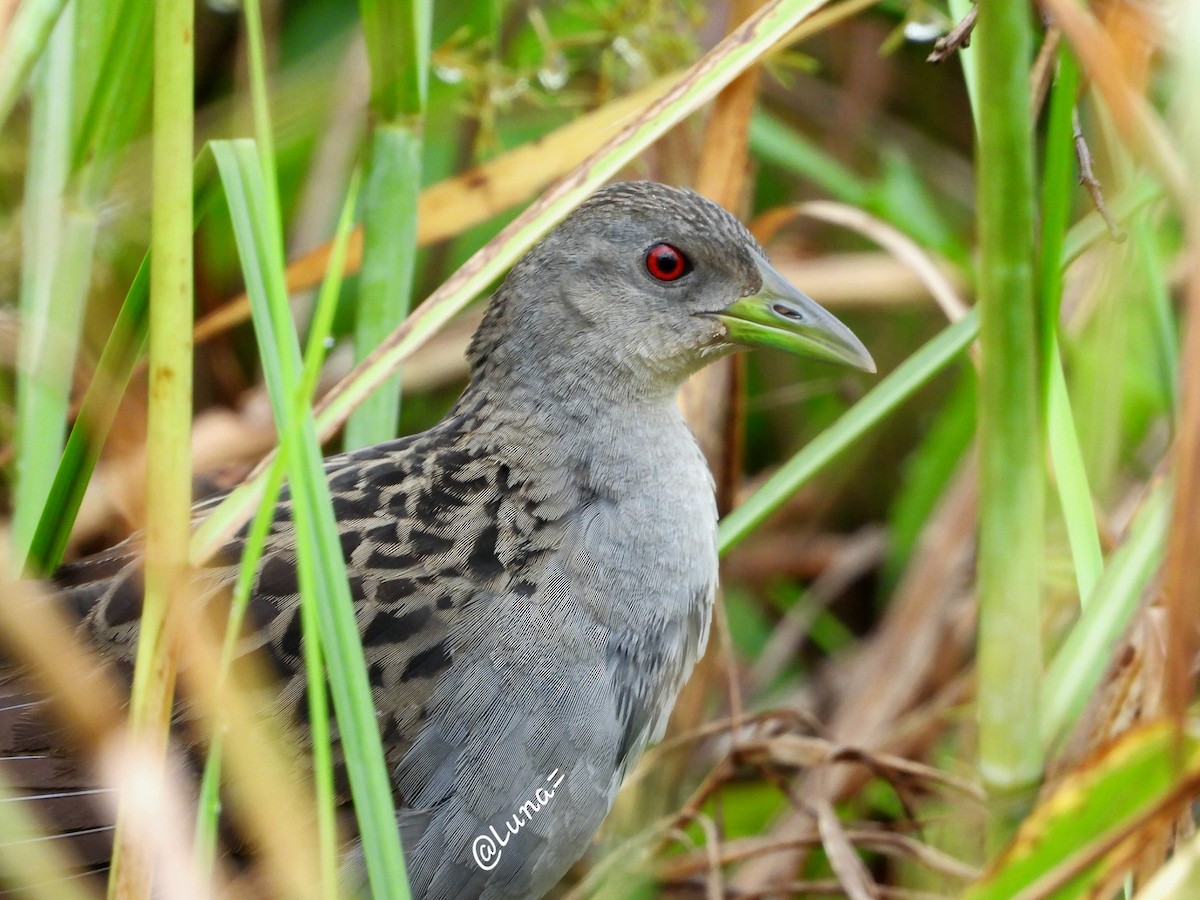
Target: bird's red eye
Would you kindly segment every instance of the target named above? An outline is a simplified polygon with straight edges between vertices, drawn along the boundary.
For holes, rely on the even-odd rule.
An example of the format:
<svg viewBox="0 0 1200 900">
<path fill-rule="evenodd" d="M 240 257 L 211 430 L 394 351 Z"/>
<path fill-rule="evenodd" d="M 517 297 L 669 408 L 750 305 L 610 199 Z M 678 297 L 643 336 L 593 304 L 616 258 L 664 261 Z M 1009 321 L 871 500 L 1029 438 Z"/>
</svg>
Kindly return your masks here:
<svg viewBox="0 0 1200 900">
<path fill-rule="evenodd" d="M 684 254 L 675 247 L 667 243 L 658 243 L 649 248 L 646 254 L 645 261 L 647 271 L 656 279 L 667 282 L 676 280 L 691 271 L 691 266 Z"/>
</svg>

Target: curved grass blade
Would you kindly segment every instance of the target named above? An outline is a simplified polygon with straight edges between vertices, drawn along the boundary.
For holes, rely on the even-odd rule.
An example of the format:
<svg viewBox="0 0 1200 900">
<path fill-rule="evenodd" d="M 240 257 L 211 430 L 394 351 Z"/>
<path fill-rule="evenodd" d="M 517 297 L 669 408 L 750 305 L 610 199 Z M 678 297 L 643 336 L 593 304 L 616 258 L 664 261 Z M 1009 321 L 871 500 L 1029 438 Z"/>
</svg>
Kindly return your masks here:
<svg viewBox="0 0 1200 900">
<path fill-rule="evenodd" d="M 41 575 L 52 571 L 60 561 L 87 485 L 98 459 L 100 449 L 115 419 L 121 399 L 127 387 L 134 367 L 146 344 L 149 289 L 149 257 L 147 253 L 131 285 L 100 359 L 96 373 L 84 397 L 78 418 L 68 437 L 60 463 L 32 540 L 24 568 L 29 575 Z"/>
<path fill-rule="evenodd" d="M 134 370 L 146 347 L 149 293 L 150 257 L 148 252 L 131 283 L 97 365 L 96 373 L 88 387 L 62 453 L 61 459 L 31 542 L 23 570 L 33 576 L 50 573 L 60 562 L 83 497 Z M 213 164 L 211 155 L 202 151 L 193 164 L 193 181 L 198 186 L 206 183 Z M 193 229 L 199 224 L 216 195 L 212 192 L 200 190 L 193 200 Z"/>
</svg>

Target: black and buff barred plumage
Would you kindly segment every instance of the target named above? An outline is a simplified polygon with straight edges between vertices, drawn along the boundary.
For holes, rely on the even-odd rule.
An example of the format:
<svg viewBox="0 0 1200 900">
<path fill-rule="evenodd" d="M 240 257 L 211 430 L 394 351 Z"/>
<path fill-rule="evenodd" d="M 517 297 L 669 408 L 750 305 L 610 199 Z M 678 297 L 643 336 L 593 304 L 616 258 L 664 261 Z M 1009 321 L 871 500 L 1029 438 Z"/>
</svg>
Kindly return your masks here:
<svg viewBox="0 0 1200 900">
<path fill-rule="evenodd" d="M 647 183 L 614 185 L 596 194 L 517 264 L 494 298 L 470 349 L 471 383 L 447 418 L 424 433 L 329 459 L 327 473 L 390 769 L 393 773 L 414 896 L 430 898 L 527 898 L 544 894 L 583 851 L 606 814 L 628 767 L 661 732 L 679 689 L 705 645 L 717 575 L 716 518 L 710 475 L 673 399 L 683 379 L 708 361 L 743 344 L 771 344 L 869 369 L 871 358 L 845 327 L 781 280 L 745 229 L 724 210 L 690 192 Z M 104 864 L 112 834 L 87 800 L 88 780 L 58 754 L 52 731 L 39 725 L 39 703 L 11 680 L 0 732 L 11 778 L 36 795 L 60 828 L 73 830 L 85 864 Z M 281 677 L 277 703 L 302 728 L 307 717 L 292 527 L 286 494 L 279 507 L 252 593 L 248 646 L 263 650 Z M 136 540 L 61 569 L 55 577 L 88 640 L 112 660 L 132 661 L 141 605 Z M 473 854 L 473 840 L 505 822 L 555 770 L 563 776 L 554 795 L 488 865 Z M 204 574 L 214 586 L 233 578 L 228 564 Z M 237 560 L 241 541 L 233 542 L 224 560 Z"/>
</svg>

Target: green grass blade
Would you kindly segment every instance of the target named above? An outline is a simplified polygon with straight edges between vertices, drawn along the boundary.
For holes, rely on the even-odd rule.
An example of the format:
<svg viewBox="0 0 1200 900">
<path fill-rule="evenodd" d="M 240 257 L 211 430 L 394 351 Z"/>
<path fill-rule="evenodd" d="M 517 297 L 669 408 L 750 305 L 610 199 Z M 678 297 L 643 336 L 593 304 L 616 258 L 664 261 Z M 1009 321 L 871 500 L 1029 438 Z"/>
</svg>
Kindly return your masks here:
<svg viewBox="0 0 1200 900">
<path fill-rule="evenodd" d="M 75 71 L 70 84 L 56 90 L 55 103 L 72 114 L 71 131 L 56 142 L 57 152 L 68 154 L 68 172 L 83 166 L 82 175 L 72 187 L 64 227 L 63 260 L 56 266 L 55 305 L 61 312 L 55 328 L 66 336 L 81 313 L 86 294 L 99 215 L 117 158 L 143 120 L 150 87 L 150 39 L 153 5 L 131 0 L 81 0 L 67 11 L 77 22 L 71 42 Z M 47 572 L 58 563 L 99 449 L 111 423 L 117 401 L 128 383 L 129 373 L 144 345 L 147 282 L 135 280 L 100 365 L 96 385 L 90 386 L 78 419 L 63 451 L 52 486 L 41 494 L 46 500 L 32 535 L 22 526 L 23 544 L 28 543 L 27 565 L 32 572 Z M 18 19 L 28 10 L 48 12 L 50 3 L 22 3 Z M 51 466 L 59 451 L 47 449 L 39 465 Z M 49 414 L 42 420 L 47 434 L 55 433 Z M 66 346 L 56 349 L 59 361 L 74 351 Z M 37 162 L 44 156 L 40 151 L 32 155 Z"/>
<path fill-rule="evenodd" d="M 283 252 L 282 215 L 279 197 L 274 138 L 268 96 L 265 41 L 259 0 L 245 0 L 244 8 L 249 60 L 248 61 L 255 135 L 263 177 L 264 200 L 270 223 L 279 223 L 268 228 L 261 237 L 272 238 L 278 242 L 277 254 L 282 260 Z"/>
<path fill-rule="evenodd" d="M 104 441 L 112 426 L 135 365 L 146 347 L 149 289 L 149 256 L 143 261 L 131 285 L 97 367 L 97 372 L 84 397 L 77 420 L 68 438 L 26 558 L 25 571 L 43 574 L 52 571 L 60 562 L 74 521 Z"/>
<path fill-rule="evenodd" d="M 1180 786 L 1194 781 L 1200 771 L 1200 748 L 1192 737 L 1183 738 L 1166 723 L 1156 723 L 1131 730 L 1064 779 L 1024 823 L 1017 839 L 985 874 L 963 894 L 964 900 L 1010 900 L 1015 897 L 1054 897 L 1062 900 L 1113 895 L 1114 877 L 1129 867 L 1128 851 L 1119 849 L 1123 842 L 1112 840 L 1114 836 L 1123 837 L 1127 847 L 1131 827 L 1146 822 L 1149 815 L 1168 816 L 1164 809 L 1178 811 Z M 1078 866 L 1082 853 L 1094 856 L 1095 862 Z"/>
<path fill-rule="evenodd" d="M 304 357 L 304 368 L 299 392 L 304 410 L 311 404 L 325 358 L 329 340 L 332 334 L 338 299 L 343 283 L 343 277 L 349 240 L 354 224 L 354 212 L 359 198 L 360 174 L 356 170 L 351 177 L 347 189 L 347 196 L 336 229 L 324 277 L 313 312 Z"/>
<path fill-rule="evenodd" d="M 69 230 L 65 192 L 69 170 L 70 101 L 75 63 L 71 54 L 75 17 L 71 9 L 58 22 L 34 80 L 30 156 L 25 185 L 20 300 L 22 331 L 17 379 L 17 403 L 14 442 L 16 452 L 13 527 L 13 559 L 25 559 L 53 480 L 55 461 L 61 453 L 66 429 L 73 367 L 64 361 L 75 360 L 90 262 L 92 240 L 75 229 Z"/>
<path fill-rule="evenodd" d="M 1064 49 L 1059 52 L 1058 71 L 1050 100 L 1041 201 L 1042 217 L 1039 281 L 1040 342 L 1047 420 L 1047 435 L 1062 515 L 1066 526 L 1080 602 L 1086 601 L 1103 569 L 1103 556 L 1086 466 L 1070 402 L 1058 340 L 1064 267 L 1061 263 L 1072 199 L 1077 189 L 1073 121 L 1078 89 L 1078 69 L 1072 56 Z"/>
<path fill-rule="evenodd" d="M 318 637 L 322 628 L 316 610 L 318 603 L 309 602 L 300 604 L 301 624 L 304 635 L 303 654 L 308 686 L 306 691 L 310 729 L 312 762 L 314 774 L 320 857 L 321 893 L 323 897 L 335 900 L 339 895 L 338 873 L 340 864 L 336 798 L 334 781 L 329 702 L 322 645 Z"/>
<path fill-rule="evenodd" d="M 430 0 L 359 0 L 371 71 L 371 111 L 376 124 L 371 141 L 364 214 L 363 260 L 355 325 L 355 349 L 358 362 L 367 357 L 408 316 L 417 248 L 417 210 L 422 177 L 423 126 L 427 93 L 432 11 Z M 402 388 L 398 374 L 388 379 L 350 416 L 345 433 L 346 448 L 365 446 L 396 437 Z"/>
<path fill-rule="evenodd" d="M 337 819 L 330 721 L 324 664 L 319 640 L 306 640 L 304 646 L 308 688 L 309 716 L 321 856 L 321 872 L 327 898 L 336 898 L 339 871 Z M 314 308 L 297 397 L 296 417 L 306 416 L 316 387 L 334 321 L 349 237 L 354 225 L 354 213 L 358 200 L 359 177 L 357 172 L 352 176 L 337 228 L 324 279 Z M 302 606 L 304 635 L 318 635 L 320 628 L 314 604 L 308 603 Z"/>
<path fill-rule="evenodd" d="M 337 840 L 329 720 L 324 671 L 317 640 L 305 643 L 306 668 L 309 679 L 309 715 L 317 792 L 318 828 L 322 852 L 321 869 L 325 888 L 337 888 Z M 326 353 L 326 342 L 331 334 L 358 192 L 359 176 L 353 175 L 327 264 L 327 272 L 317 299 L 304 358 L 304 368 L 298 395 L 301 405 L 296 414 L 302 414 L 315 389 Z M 247 534 L 231 604 L 221 659 L 220 677 L 225 678 L 234 659 L 237 641 L 242 628 L 256 571 L 274 515 L 274 509 L 284 478 L 283 459 L 277 456 L 271 467 L 262 501 Z M 215 853 L 220 810 L 221 732 L 212 735 L 201 786 L 197 815 L 197 852 L 211 866 Z M 317 623 L 306 620 L 304 633 L 316 633 Z"/>
<path fill-rule="evenodd" d="M 432 19 L 432 5 L 430 0 L 360 0 L 359 6 L 371 72 L 371 110 L 381 123 L 395 124 L 408 117 L 419 117 L 424 114 L 427 92 Z"/>
<path fill-rule="evenodd" d="M 176 666 L 168 620 L 171 604 L 187 594 L 192 478 L 191 444 L 193 363 L 192 327 L 194 296 L 192 151 L 194 136 L 194 8 L 190 0 L 162 0 L 154 10 L 154 132 L 152 166 L 151 252 L 156 261 L 150 275 L 149 346 L 144 573 L 144 588 L 128 714 L 131 733 L 152 749 L 155 768 L 163 765 L 172 717 Z M 123 793 L 118 800 L 108 891 L 110 897 L 150 897 L 154 891 L 154 865 L 150 848 L 129 829 L 139 799 Z"/>
<path fill-rule="evenodd" d="M 148 323 L 150 262 L 147 254 L 132 281 L 96 368 L 96 373 L 83 398 L 76 421 L 70 432 L 26 559 L 26 572 L 43 574 L 52 571 L 60 562 L 84 494 L 135 367 L 145 351 Z M 193 182 L 203 185 L 212 166 L 211 154 L 201 152 L 193 165 Z M 193 229 L 202 219 L 215 194 L 206 190 L 193 199 Z"/>
<path fill-rule="evenodd" d="M 973 46 L 961 46 L 955 54 L 961 64 L 972 111 L 975 113 L 975 122 L 978 129 L 979 92 L 979 53 Z M 970 0 L 948 0 L 948 6 L 950 15 L 956 22 L 960 21 L 975 8 L 975 4 Z"/>
<path fill-rule="evenodd" d="M 225 679 L 233 662 L 237 641 L 241 634 L 253 582 L 269 530 L 274 518 L 274 509 L 284 478 L 283 457 L 277 457 L 270 469 L 263 498 L 248 531 L 230 604 L 230 617 L 227 624 L 220 662 L 220 678 Z M 210 736 L 197 804 L 195 844 L 197 857 L 205 871 L 211 875 L 215 864 L 221 807 L 222 755 L 224 751 L 224 731 L 218 728 Z"/>
<path fill-rule="evenodd" d="M 1062 257 L 1072 202 L 1077 186 L 1075 174 L 1075 147 L 1073 135 L 1073 120 L 1078 89 L 1078 69 L 1071 54 L 1064 49 L 1059 50 L 1057 71 L 1050 99 L 1041 191 L 1041 259 L 1055 264 L 1043 264 L 1039 269 L 1040 348 L 1048 379 L 1050 360 L 1055 351 L 1062 292 L 1064 266 L 1057 263 Z"/>
<path fill-rule="evenodd" d="M 1093 500 L 1087 477 L 1087 471 L 1076 428 L 1059 350 L 1055 342 L 1049 363 L 1048 442 L 1054 467 L 1056 484 L 1069 542 L 1080 603 L 1086 603 L 1105 567 Z"/>
<path fill-rule="evenodd" d="M 1041 733 L 1044 746 L 1054 744 L 1077 719 L 1092 693 L 1102 680 L 1110 664 L 1112 651 L 1139 606 L 1147 583 L 1160 566 L 1164 555 L 1169 519 L 1169 493 L 1166 483 L 1159 483 L 1148 496 L 1136 518 L 1129 537 L 1112 555 L 1082 612 L 1048 668 L 1044 679 Z"/>
<path fill-rule="evenodd" d="M 881 578 L 880 597 L 890 596 L 899 582 L 918 543 L 925 526 L 958 469 L 961 461 L 974 442 L 976 427 L 977 386 L 973 368 L 964 367 L 960 378 L 930 424 L 918 447 L 907 458 L 898 472 L 898 486 L 888 517 L 888 551 Z"/>
<path fill-rule="evenodd" d="M 407 897 L 406 877 L 392 797 L 356 622 L 322 460 L 311 415 L 296 415 L 303 380 L 299 348 L 287 303 L 277 221 L 271 222 L 258 154 L 252 141 L 214 143 L 213 150 L 226 191 L 253 312 L 266 379 L 277 422 L 292 495 L 302 602 L 314 604 L 358 821 L 372 892 L 374 897 Z"/>
<path fill-rule="evenodd" d="M 322 851 L 322 872 L 326 887 L 337 885 L 337 841 L 325 678 L 317 641 L 306 642 L 306 668 L 309 678 L 309 714 L 317 791 L 318 825 Z M 298 395 L 301 405 L 296 414 L 302 414 L 316 386 L 333 323 L 356 202 L 359 179 L 357 173 L 352 178 L 327 265 L 327 272 L 317 299 L 304 360 L 304 368 Z M 246 539 L 234 590 L 221 658 L 221 678 L 227 677 L 244 620 L 255 574 L 269 529 L 274 519 L 274 509 L 284 477 L 283 457 L 277 457 L 270 468 L 266 489 Z M 197 852 L 211 865 L 215 852 L 220 809 L 221 733 L 212 736 L 200 791 L 197 818 Z M 315 622 L 305 624 L 306 633 L 315 633 Z"/>
<path fill-rule="evenodd" d="M 728 514 L 720 524 L 718 538 L 720 552 L 724 554 L 743 539 L 805 483 L 961 354 L 978 334 L 978 314 L 973 311 L 958 322 L 946 328 L 895 369 L 828 428 L 823 431 L 776 472 L 747 500 Z"/>
<path fill-rule="evenodd" d="M 772 163 L 812 181 L 833 198 L 854 206 L 866 206 L 870 193 L 870 184 L 813 142 L 768 112 L 757 110 L 751 118 L 749 134 L 750 145 L 757 159 Z"/>
<path fill-rule="evenodd" d="M 111 182 L 115 162 L 144 120 L 151 87 L 151 53 L 155 5 L 140 0 L 79 0 L 80 18 L 76 52 L 80 66 L 79 110 L 72 145 L 72 168 L 84 171 L 79 190 L 83 205 L 91 207 L 101 202 Z"/>
<path fill-rule="evenodd" d="M 19 100 L 36 62 L 41 58 L 51 34 L 66 4 L 66 0 L 24 0 L 18 6 L 0 48 L 0 129 L 4 126 L 13 108 Z"/>
<path fill-rule="evenodd" d="M 370 165 L 364 208 L 363 268 L 360 275 L 355 330 L 356 357 L 362 361 L 408 316 L 417 248 L 417 210 L 420 191 L 422 141 L 418 128 L 406 125 L 379 125 L 372 136 Z M 401 387 L 400 377 L 395 374 L 370 395 L 347 421 L 344 442 L 348 450 L 393 439 L 398 431 Z"/>
<path fill-rule="evenodd" d="M 1143 271 L 1143 281 L 1150 295 L 1150 311 L 1154 328 L 1156 368 L 1163 394 L 1170 410 L 1178 410 L 1180 403 L 1180 389 L 1177 376 L 1179 371 L 1180 339 L 1175 319 L 1169 279 L 1164 270 L 1164 254 L 1160 247 L 1156 236 L 1149 226 L 1146 215 L 1133 216 L 1130 226 L 1131 238 L 1142 251 L 1139 256 Z"/>
</svg>

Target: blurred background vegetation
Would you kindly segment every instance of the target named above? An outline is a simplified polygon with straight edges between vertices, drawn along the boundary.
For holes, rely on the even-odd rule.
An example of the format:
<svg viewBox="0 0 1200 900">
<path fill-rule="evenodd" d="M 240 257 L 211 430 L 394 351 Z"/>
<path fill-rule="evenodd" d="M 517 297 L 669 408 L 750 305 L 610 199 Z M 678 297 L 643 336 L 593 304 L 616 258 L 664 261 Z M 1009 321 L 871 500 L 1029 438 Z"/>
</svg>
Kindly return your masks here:
<svg viewBox="0 0 1200 900">
<path fill-rule="evenodd" d="M 266 219 L 279 232 L 296 330 L 326 356 L 316 394 L 337 383 L 426 296 L 440 303 L 394 377 L 324 445 L 328 452 L 430 427 L 465 384 L 464 348 L 482 307 L 448 291 L 436 292 L 474 254 L 519 253 L 530 232 L 500 231 L 630 121 L 662 121 L 662 137 L 599 175 L 696 186 L 747 220 L 785 275 L 854 328 L 880 364 L 877 378 L 763 352 L 712 371 L 683 400 L 716 472 L 723 509 L 723 599 L 709 654 L 680 703 L 667 741 L 638 768 L 598 841 L 561 889 L 577 897 L 1200 896 L 1189 803 L 1200 790 L 1200 751 L 1189 724 L 1197 603 L 1200 345 L 1180 337 L 1200 299 L 1200 199 L 1188 176 L 1200 161 L 1200 20 L 1186 0 L 1112 0 L 995 4 L 969 39 L 931 53 L 971 11 L 965 2 L 842 0 L 754 50 L 760 64 L 713 101 L 692 81 L 675 121 L 646 106 L 702 58 L 732 60 L 720 38 L 761 7 L 804 7 L 742 0 L 461 0 L 433 4 L 426 34 L 419 3 L 215 0 L 195 6 L 194 243 L 195 362 L 191 446 L 197 496 L 238 483 L 276 443 L 276 422 L 244 291 L 250 289 L 226 167 L 215 166 L 207 142 L 256 136 Z M 15 565 L 43 572 L 57 560 L 105 548 L 147 524 L 147 381 L 137 316 L 138 274 L 151 242 L 151 158 L 161 121 L 150 116 L 155 71 L 152 4 L 130 0 L 0 3 L 0 318 L 2 455 Z M 362 176 L 346 277 L 324 324 L 317 299 L 339 215 Z M 82 405 L 80 455 L 60 470 L 63 442 Z M 26 876 L 11 852 L 0 852 L 14 882 Z M 66 497 L 87 485 L 76 517 Z M 29 825 L 0 818 L 10 837 Z"/>
</svg>

